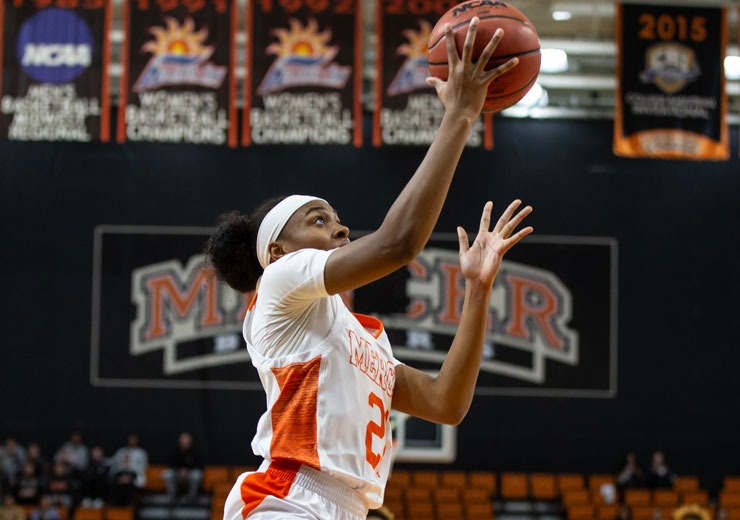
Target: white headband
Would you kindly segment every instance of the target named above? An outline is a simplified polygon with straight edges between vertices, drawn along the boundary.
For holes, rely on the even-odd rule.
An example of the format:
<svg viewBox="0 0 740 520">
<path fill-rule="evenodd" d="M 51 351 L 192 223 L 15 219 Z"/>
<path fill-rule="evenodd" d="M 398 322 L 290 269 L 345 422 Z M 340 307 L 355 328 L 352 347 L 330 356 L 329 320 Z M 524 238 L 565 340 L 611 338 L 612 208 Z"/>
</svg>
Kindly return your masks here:
<svg viewBox="0 0 740 520">
<path fill-rule="evenodd" d="M 292 215 L 301 207 L 311 201 L 319 201 L 326 202 L 325 200 L 318 197 L 302 195 L 291 195 L 284 199 L 269 211 L 263 219 L 260 225 L 257 236 L 256 249 L 259 262 L 264 270 L 270 262 L 269 244 L 275 241 Z"/>
</svg>

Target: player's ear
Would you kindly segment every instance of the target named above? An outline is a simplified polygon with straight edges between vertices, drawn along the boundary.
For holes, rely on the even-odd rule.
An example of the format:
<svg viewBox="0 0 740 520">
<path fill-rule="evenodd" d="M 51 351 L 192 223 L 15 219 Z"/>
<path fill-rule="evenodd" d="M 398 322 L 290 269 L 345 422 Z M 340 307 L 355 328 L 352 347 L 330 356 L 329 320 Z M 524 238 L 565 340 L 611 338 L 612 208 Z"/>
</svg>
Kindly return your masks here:
<svg viewBox="0 0 740 520">
<path fill-rule="evenodd" d="M 279 242 L 271 242 L 268 246 L 268 251 L 271 257 L 271 261 L 276 261 L 287 253 Z"/>
</svg>

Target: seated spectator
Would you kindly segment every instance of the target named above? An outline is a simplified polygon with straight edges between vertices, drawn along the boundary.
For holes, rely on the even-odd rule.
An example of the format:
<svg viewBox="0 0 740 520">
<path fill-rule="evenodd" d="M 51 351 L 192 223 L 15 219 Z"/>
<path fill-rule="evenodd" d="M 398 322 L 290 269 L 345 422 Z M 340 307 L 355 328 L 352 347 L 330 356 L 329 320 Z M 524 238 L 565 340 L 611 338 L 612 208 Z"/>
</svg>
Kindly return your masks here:
<svg viewBox="0 0 740 520">
<path fill-rule="evenodd" d="M 626 463 L 622 470 L 618 474 L 616 478 L 616 484 L 619 489 L 622 490 L 629 488 L 645 487 L 645 474 L 639 466 L 637 462 L 636 454 L 633 452 L 628 452 L 626 458 Z"/>
<path fill-rule="evenodd" d="M 661 451 L 654 451 L 652 459 L 652 464 L 648 474 L 647 483 L 649 487 L 653 489 L 664 488 L 672 489 L 675 478 L 674 474 L 666 463 L 664 455 Z"/>
<path fill-rule="evenodd" d="M 35 474 L 35 467 L 32 463 L 28 463 L 23 466 L 21 473 L 16 480 L 14 488 L 14 496 L 18 504 L 33 505 L 39 504 L 38 503 L 46 483 L 43 479 Z"/>
<path fill-rule="evenodd" d="M 49 471 L 48 461 L 43 456 L 39 444 L 35 443 L 30 443 L 27 447 L 27 462 L 33 464 L 35 469 L 35 473 L 38 477 L 43 478 L 48 477 L 48 469 Z"/>
<path fill-rule="evenodd" d="M 53 504 L 67 508 L 71 507 L 73 500 L 73 495 L 75 491 L 75 484 L 70 474 L 66 465 L 62 462 L 55 462 L 52 467 L 52 470 L 44 490 L 46 497 L 51 500 Z"/>
<path fill-rule="evenodd" d="M 26 520 L 25 510 L 16 503 L 14 497 L 11 495 L 6 495 L 0 508 L 0 520 Z"/>
<path fill-rule="evenodd" d="M 203 474 L 199 460 L 194 451 L 192 437 L 189 433 L 184 432 L 179 435 L 177 448 L 171 459 L 169 467 L 163 471 L 163 479 L 165 482 L 168 496 L 173 500 L 177 495 L 178 488 L 186 487 L 187 491 L 183 501 L 192 501 L 196 497 L 199 490 Z"/>
<path fill-rule="evenodd" d="M 21 472 L 27 458 L 26 450 L 16 441 L 15 437 L 8 435 L 4 443 L 0 448 L 0 473 L 2 473 L 2 477 L 9 486 L 14 486 L 16 482 L 16 478 Z"/>
<path fill-rule="evenodd" d="M 108 478 L 109 466 L 105 458 L 103 448 L 95 446 L 90 451 L 90 459 L 87 467 L 83 475 L 82 484 L 82 494 L 83 498 L 81 505 L 86 508 L 102 508 L 108 495 Z"/>
<path fill-rule="evenodd" d="M 128 471 L 132 471 L 135 475 L 134 485 L 139 489 L 143 489 L 146 485 L 146 472 L 148 465 L 148 454 L 139 444 L 139 440 L 138 435 L 132 433 L 128 435 L 126 445 L 118 449 L 113 457 L 112 466 L 112 471 L 117 471 L 122 468 Z"/>
<path fill-rule="evenodd" d="M 75 431 L 71 435 L 69 441 L 63 444 L 57 452 L 54 458 L 54 463 L 63 462 L 75 478 L 80 478 L 88 464 L 89 452 L 87 447 L 83 442 L 82 437 L 80 432 Z"/>
<path fill-rule="evenodd" d="M 136 484 L 137 475 L 130 462 L 128 453 L 124 453 L 119 461 L 117 461 L 109 470 L 110 493 L 109 500 L 112 505 L 122 507 L 133 505 L 136 498 L 136 493 L 137 489 Z"/>
<path fill-rule="evenodd" d="M 29 520 L 61 520 L 61 514 L 57 507 L 54 504 L 52 499 L 47 496 L 42 496 L 40 499 L 39 506 L 32 511 L 29 517 Z"/>
</svg>

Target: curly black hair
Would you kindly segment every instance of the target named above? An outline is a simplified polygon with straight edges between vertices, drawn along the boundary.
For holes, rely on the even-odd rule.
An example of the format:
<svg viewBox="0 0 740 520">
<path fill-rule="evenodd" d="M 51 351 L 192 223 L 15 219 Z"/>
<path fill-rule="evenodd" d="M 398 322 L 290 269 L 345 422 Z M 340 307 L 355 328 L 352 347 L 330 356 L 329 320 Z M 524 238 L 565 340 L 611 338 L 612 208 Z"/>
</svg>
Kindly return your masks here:
<svg viewBox="0 0 740 520">
<path fill-rule="evenodd" d="M 216 231 L 208 240 L 205 245 L 204 250 L 208 264 L 212 267 L 217 278 L 228 285 L 234 290 L 245 293 L 255 289 L 257 281 L 263 271 L 258 259 L 256 248 L 257 235 L 261 222 L 269 211 L 286 197 L 280 196 L 265 201 L 248 216 L 234 210 L 221 214 L 218 218 Z"/>
</svg>

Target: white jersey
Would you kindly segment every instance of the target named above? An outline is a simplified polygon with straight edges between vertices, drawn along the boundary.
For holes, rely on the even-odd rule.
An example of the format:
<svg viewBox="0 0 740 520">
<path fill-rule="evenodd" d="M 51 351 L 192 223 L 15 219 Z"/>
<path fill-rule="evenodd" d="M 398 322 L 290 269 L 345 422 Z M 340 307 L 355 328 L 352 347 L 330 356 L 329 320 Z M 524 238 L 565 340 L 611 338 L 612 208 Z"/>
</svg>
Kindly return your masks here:
<svg viewBox="0 0 740 520">
<path fill-rule="evenodd" d="M 395 360 L 381 322 L 375 318 L 350 313 L 339 295 L 328 296 L 324 284 L 324 268 L 331 251 L 304 249 L 283 257 L 266 268 L 256 295 L 245 318 L 243 332 L 253 364 L 257 369 L 266 394 L 267 410 L 260 420 L 252 446 L 255 453 L 268 461 L 295 460 L 334 476 L 360 493 L 369 508 L 379 507 L 383 501 L 383 492 L 390 468 L 391 432 L 389 417 L 395 380 Z"/>
</svg>

